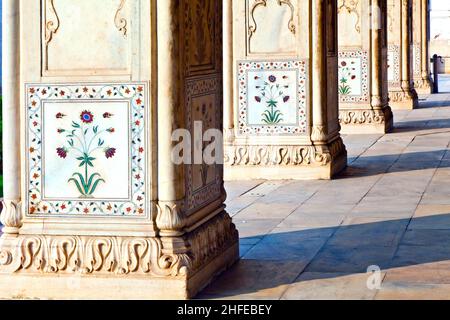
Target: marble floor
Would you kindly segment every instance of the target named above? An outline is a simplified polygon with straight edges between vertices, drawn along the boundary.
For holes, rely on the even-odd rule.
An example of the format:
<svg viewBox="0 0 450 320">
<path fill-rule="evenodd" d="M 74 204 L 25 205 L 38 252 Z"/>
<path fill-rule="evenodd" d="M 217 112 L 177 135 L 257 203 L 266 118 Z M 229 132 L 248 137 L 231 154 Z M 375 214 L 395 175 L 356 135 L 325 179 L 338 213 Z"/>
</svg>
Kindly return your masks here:
<svg viewBox="0 0 450 320">
<path fill-rule="evenodd" d="M 353 135 L 344 137 L 349 153 L 349 167 L 333 181 L 240 181 L 227 183 L 228 198 L 227 205 L 240 233 L 241 260 L 197 296 L 202 299 L 438 299 L 450 299 L 450 94 L 422 97 L 419 110 L 395 112 L 396 130 L 389 135 Z"/>
</svg>

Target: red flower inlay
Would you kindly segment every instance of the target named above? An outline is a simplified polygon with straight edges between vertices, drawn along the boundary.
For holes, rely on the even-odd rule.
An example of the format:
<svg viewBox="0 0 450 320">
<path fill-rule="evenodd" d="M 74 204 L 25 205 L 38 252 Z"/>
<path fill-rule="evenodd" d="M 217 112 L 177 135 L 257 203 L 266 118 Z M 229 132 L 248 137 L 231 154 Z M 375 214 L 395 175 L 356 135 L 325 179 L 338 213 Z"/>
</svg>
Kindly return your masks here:
<svg viewBox="0 0 450 320">
<path fill-rule="evenodd" d="M 107 159 L 114 157 L 115 153 L 116 153 L 116 149 L 114 148 L 107 148 L 105 151 L 105 155 Z"/>
<path fill-rule="evenodd" d="M 57 148 L 57 153 L 59 157 L 65 159 L 67 156 L 67 150 L 63 147 L 61 148 Z"/>
<path fill-rule="evenodd" d="M 80 118 L 83 122 L 88 124 L 93 122 L 94 117 L 92 113 L 91 112 L 86 110 L 81 113 Z"/>
</svg>

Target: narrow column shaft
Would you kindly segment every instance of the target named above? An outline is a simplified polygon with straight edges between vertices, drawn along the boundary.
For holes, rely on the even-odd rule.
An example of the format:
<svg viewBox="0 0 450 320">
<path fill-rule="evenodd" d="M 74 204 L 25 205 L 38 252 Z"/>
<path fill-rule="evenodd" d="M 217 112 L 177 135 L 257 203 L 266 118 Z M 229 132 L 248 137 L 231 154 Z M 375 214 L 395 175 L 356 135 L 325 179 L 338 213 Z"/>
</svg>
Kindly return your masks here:
<svg viewBox="0 0 450 320">
<path fill-rule="evenodd" d="M 401 79 L 401 86 L 404 91 L 409 91 L 411 86 L 411 80 L 410 76 L 411 66 L 410 37 L 412 36 L 410 26 L 412 17 L 410 15 L 410 0 L 403 0 L 401 4 L 401 58 L 402 62 Z"/>
<path fill-rule="evenodd" d="M 2 79 L 3 101 L 3 148 L 5 151 L 3 155 L 4 197 L 7 200 L 16 200 L 20 199 L 20 155 L 19 151 L 20 145 L 19 122 L 19 83 L 20 79 L 19 68 L 20 55 L 19 34 L 19 1 L 15 0 L 3 0 L 3 12 L 2 16 L 3 38 Z"/>
<path fill-rule="evenodd" d="M 3 210 L 1 216 L 1 221 L 4 226 L 2 230 L 5 235 L 10 234 L 17 234 L 21 225 L 20 190 L 20 109 L 20 70 L 19 66 L 20 60 L 20 30 L 19 7 L 20 1 L 14 0 L 3 0 L 2 24 L 3 40 L 2 74 L 3 114 L 3 167 L 4 195 Z"/>
<path fill-rule="evenodd" d="M 326 109 L 326 103 L 327 91 L 326 78 L 325 74 L 326 70 L 325 27 L 325 20 L 326 18 L 323 0 L 316 0 L 313 2 L 312 17 L 312 82 L 312 120 L 313 125 L 311 138 L 316 143 L 325 143 L 327 138 L 326 133 L 326 119 L 325 115 Z"/>
<path fill-rule="evenodd" d="M 381 36 L 382 32 L 381 28 L 386 27 L 381 25 L 382 18 L 381 15 L 379 0 L 372 0 L 371 9 L 371 19 L 370 23 L 371 29 L 371 96 L 371 104 L 373 108 L 383 108 L 382 93 L 383 88 L 382 79 L 382 41 Z"/>
<path fill-rule="evenodd" d="M 233 15 L 232 11 L 233 5 L 232 0 L 223 0 L 223 60 L 224 72 L 223 76 L 224 90 L 223 92 L 224 114 L 223 124 L 226 141 L 232 141 L 234 124 L 233 96 L 234 92 L 233 79 Z"/>
<path fill-rule="evenodd" d="M 179 230 L 183 227 L 181 216 L 182 209 L 178 201 L 184 198 L 184 189 L 183 166 L 175 164 L 172 160 L 172 152 L 174 143 L 171 138 L 174 130 L 180 128 L 181 103 L 180 99 L 181 79 L 179 65 L 180 46 L 179 39 L 179 27 L 177 18 L 179 9 L 179 1 L 175 0 L 157 1 L 158 57 L 158 171 L 158 197 L 159 203 L 157 221 L 157 225 L 159 229 L 168 231 L 175 230 Z"/>
<path fill-rule="evenodd" d="M 428 16 L 429 18 L 428 9 L 428 0 L 421 0 L 421 43 L 422 41 L 421 48 L 422 48 L 421 52 L 422 56 L 421 63 L 421 73 L 422 79 L 428 81 L 429 79 L 429 64 L 428 60 L 429 58 L 428 47 L 429 49 L 428 42 Z"/>
</svg>

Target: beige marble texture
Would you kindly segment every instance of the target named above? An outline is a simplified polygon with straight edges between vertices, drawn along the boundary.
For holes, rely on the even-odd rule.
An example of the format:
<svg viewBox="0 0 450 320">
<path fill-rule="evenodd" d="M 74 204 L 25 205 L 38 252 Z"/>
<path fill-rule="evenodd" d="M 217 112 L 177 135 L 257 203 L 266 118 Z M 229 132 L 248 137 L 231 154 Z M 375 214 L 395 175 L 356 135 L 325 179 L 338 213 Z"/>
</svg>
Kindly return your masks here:
<svg viewBox="0 0 450 320">
<path fill-rule="evenodd" d="M 252 205 L 235 213 L 234 218 L 241 232 L 241 262 L 200 293 L 197 297 L 208 299 L 406 299 L 450 299 L 449 271 L 450 263 L 450 205 L 449 199 L 450 165 L 450 95 L 441 94 L 422 97 L 419 108 L 411 111 L 393 111 L 396 121 L 393 133 L 385 135 L 345 135 L 344 139 L 350 156 L 348 168 L 333 181 L 287 181 L 254 201 Z M 380 266 L 380 287 L 371 289 L 366 286 L 370 275 L 366 271 L 370 265 Z M 236 189 L 236 182 L 225 184 L 229 193 Z M 273 203 L 272 212 L 266 210 L 266 203 Z M 289 197 L 290 193 L 299 195 L 297 202 Z M 246 196 L 240 187 L 238 200 Z M 261 280 L 253 284 L 255 278 Z M 263 182 L 258 188 L 269 182 Z"/>
</svg>

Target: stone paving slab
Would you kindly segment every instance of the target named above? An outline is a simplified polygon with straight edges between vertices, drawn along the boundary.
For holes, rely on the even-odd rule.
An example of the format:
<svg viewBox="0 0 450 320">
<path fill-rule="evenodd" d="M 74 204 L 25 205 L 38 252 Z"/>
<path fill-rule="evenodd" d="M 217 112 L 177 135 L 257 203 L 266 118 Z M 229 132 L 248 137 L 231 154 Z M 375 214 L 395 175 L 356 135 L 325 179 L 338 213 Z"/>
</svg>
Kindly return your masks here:
<svg viewBox="0 0 450 320">
<path fill-rule="evenodd" d="M 422 108 L 411 111 L 394 111 L 395 131 L 386 135 L 347 135 L 343 137 L 348 150 L 349 162 L 347 169 L 331 181 L 250 181 L 225 183 L 229 196 L 227 206 L 240 233 L 241 260 L 204 290 L 198 297 L 209 299 L 450 299 L 450 95 L 432 95 L 421 101 Z M 377 286 L 367 287 L 367 281 Z"/>
</svg>

